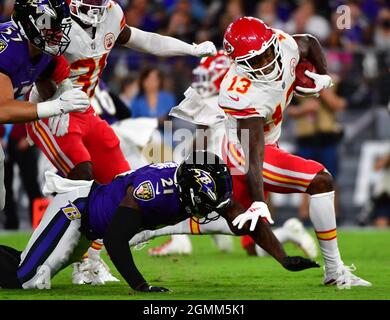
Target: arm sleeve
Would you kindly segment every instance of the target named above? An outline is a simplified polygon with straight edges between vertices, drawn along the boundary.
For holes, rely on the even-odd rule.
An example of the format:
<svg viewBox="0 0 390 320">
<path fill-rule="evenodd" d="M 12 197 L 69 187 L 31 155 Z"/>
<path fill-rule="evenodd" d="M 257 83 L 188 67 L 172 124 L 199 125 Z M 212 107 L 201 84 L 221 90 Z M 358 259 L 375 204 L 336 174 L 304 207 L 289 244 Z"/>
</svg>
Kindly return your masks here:
<svg viewBox="0 0 390 320">
<path fill-rule="evenodd" d="M 116 110 L 116 111 L 115 115 L 118 120 L 121 120 L 126 119 L 131 117 L 131 113 L 129 109 L 116 94 L 114 94 L 111 92 L 109 92 L 110 95 L 114 103 Z"/>
<path fill-rule="evenodd" d="M 129 246 L 129 241 L 135 234 L 139 232 L 141 225 L 141 216 L 140 212 L 132 208 L 120 206 L 116 211 L 106 232 L 103 240 L 107 251 L 116 268 L 129 285 L 134 289 L 138 288 L 142 285 L 146 283 L 146 281 L 138 270 L 134 263 Z"/>
<path fill-rule="evenodd" d="M 130 27 L 131 31 L 131 35 L 129 41 L 123 46 L 142 52 L 148 53 L 159 56 L 172 56 L 191 55 L 195 55 L 194 50 L 194 46 L 172 37 L 167 36 L 163 36 L 156 33 L 146 32 L 136 28 Z"/>
<path fill-rule="evenodd" d="M 63 56 L 58 56 L 60 57 L 53 57 L 52 61 L 49 64 L 43 72 L 39 75 L 38 80 L 44 80 L 49 79 L 53 81 L 57 84 L 61 83 L 63 80 L 67 79 L 70 75 L 70 67 L 67 61 Z"/>
</svg>

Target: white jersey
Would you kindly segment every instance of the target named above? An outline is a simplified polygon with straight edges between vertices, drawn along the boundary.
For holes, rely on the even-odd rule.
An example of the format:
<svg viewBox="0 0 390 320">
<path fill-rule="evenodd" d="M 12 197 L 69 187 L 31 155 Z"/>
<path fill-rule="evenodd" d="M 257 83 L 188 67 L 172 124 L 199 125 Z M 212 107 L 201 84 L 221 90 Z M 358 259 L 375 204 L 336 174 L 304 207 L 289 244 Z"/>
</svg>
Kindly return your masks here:
<svg viewBox="0 0 390 320">
<path fill-rule="evenodd" d="M 292 95 L 294 89 L 295 73 L 295 68 L 299 60 L 299 53 L 298 46 L 294 39 L 289 35 L 279 30 L 274 29 L 277 35 L 282 55 L 282 63 L 284 67 L 283 75 L 281 80 L 269 83 L 259 83 L 253 82 L 243 75 L 238 72 L 233 64 L 221 84 L 218 103 L 228 116 L 227 126 L 229 137 L 229 141 L 235 144 L 239 143 L 238 139 L 236 134 L 231 134 L 237 132 L 237 119 L 241 119 L 253 117 L 263 117 L 265 120 L 264 130 L 265 140 L 265 144 L 275 144 L 279 139 L 281 132 L 282 115 L 283 111 L 291 101 Z"/>
<path fill-rule="evenodd" d="M 74 87 L 81 87 L 83 91 L 87 93 L 89 97 L 93 97 L 95 89 L 106 65 L 106 60 L 118 37 L 125 25 L 125 20 L 123 12 L 119 5 L 112 0 L 108 7 L 106 19 L 96 27 L 95 37 L 92 38 L 91 30 L 85 30 L 77 23 L 73 21 L 70 33 L 71 42 L 64 55 L 70 66 L 70 78 Z"/>
</svg>

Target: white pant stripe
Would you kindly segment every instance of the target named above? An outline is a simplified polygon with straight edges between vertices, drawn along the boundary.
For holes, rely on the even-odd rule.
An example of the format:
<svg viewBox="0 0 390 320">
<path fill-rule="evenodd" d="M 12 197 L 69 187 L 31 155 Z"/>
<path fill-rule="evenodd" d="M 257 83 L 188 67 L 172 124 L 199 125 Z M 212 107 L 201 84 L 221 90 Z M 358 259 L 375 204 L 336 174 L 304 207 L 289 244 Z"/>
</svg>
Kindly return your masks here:
<svg viewBox="0 0 390 320">
<path fill-rule="evenodd" d="M 56 141 L 53 136 L 52 132 L 51 131 L 45 123 L 41 120 L 39 120 L 39 122 L 42 127 L 45 131 L 47 135 L 53 144 L 54 148 L 55 148 L 59 155 L 62 159 L 71 169 L 74 168 L 74 165 L 68 157 L 66 156 L 58 145 Z"/>
<path fill-rule="evenodd" d="M 318 173 L 313 174 L 309 174 L 293 171 L 287 169 L 283 169 L 272 165 L 266 162 L 263 162 L 263 167 L 271 172 L 273 172 L 294 178 L 302 179 L 311 181 L 316 175 Z"/>
<path fill-rule="evenodd" d="M 55 165 L 57 169 L 61 171 L 62 174 L 66 176 L 67 174 L 67 172 L 65 172 L 63 166 L 58 163 L 56 157 L 55 157 L 47 146 L 44 140 L 39 133 L 36 128 L 34 122 L 31 126 L 33 131 L 35 135 L 40 141 L 42 145 L 50 159 Z"/>
<path fill-rule="evenodd" d="M 263 176 L 263 181 L 268 184 L 280 187 L 286 187 L 291 189 L 295 189 L 300 191 L 302 192 L 306 192 L 307 188 L 302 186 L 300 186 L 293 184 L 281 183 L 270 180 L 268 178 L 264 177 Z"/>
</svg>

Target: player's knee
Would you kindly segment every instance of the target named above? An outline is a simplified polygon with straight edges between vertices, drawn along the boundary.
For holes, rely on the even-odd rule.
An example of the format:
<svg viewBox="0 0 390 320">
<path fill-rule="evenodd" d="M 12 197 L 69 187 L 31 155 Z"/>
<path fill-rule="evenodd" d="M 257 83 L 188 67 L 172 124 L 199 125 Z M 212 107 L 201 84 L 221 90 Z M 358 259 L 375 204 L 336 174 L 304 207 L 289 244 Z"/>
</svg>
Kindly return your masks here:
<svg viewBox="0 0 390 320">
<path fill-rule="evenodd" d="M 334 184 L 333 177 L 329 173 L 325 171 L 320 171 L 314 178 L 309 186 L 307 190 L 307 193 L 312 195 L 321 193 L 330 192 L 334 190 Z"/>
</svg>

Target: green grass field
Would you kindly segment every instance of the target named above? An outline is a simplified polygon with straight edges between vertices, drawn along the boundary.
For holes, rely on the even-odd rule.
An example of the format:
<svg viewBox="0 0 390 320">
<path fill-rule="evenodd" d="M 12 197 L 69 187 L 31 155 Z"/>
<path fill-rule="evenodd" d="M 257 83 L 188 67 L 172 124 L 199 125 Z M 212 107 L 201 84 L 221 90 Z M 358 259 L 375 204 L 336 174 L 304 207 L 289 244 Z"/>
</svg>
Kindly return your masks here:
<svg viewBox="0 0 390 320">
<path fill-rule="evenodd" d="M 330 300 L 353 300 L 390 299 L 390 231 L 339 231 L 338 236 L 343 259 L 346 264 L 354 263 L 357 268 L 356 274 L 373 283 L 372 287 L 362 287 L 340 290 L 335 287 L 326 287 L 322 285 L 323 269 L 312 269 L 295 273 L 287 271 L 271 258 L 248 257 L 240 247 L 239 239 L 235 238 L 234 252 L 229 254 L 218 252 L 209 236 L 193 236 L 193 256 L 164 257 L 156 258 L 147 256 L 147 248 L 162 243 L 166 238 L 155 239 L 141 251 L 133 251 L 136 263 L 146 279 L 152 284 L 170 288 L 174 292 L 167 294 L 127 294 L 131 291 L 122 278 L 121 283 L 109 283 L 103 286 L 71 285 L 71 268 L 65 269 L 52 280 L 52 290 L 0 290 L 0 300 L 12 300 L 17 299 L 84 300 L 158 299 L 173 300 L 191 299 L 195 300 L 212 299 L 222 300 L 226 299 L 239 300 L 287 300 L 291 299 Z M 14 234 L 0 234 L 0 243 L 22 249 L 27 242 L 29 233 L 16 233 Z M 294 245 L 286 245 L 286 251 L 291 255 L 302 254 Z M 115 276 L 120 277 L 104 252 L 103 256 L 112 269 Z M 318 261 L 323 265 L 322 258 L 318 257 Z"/>
</svg>

